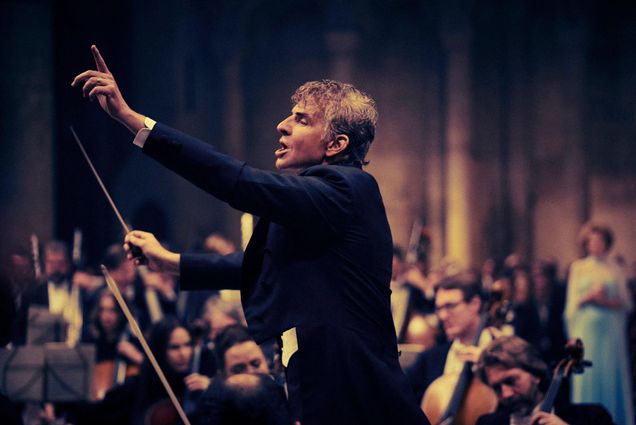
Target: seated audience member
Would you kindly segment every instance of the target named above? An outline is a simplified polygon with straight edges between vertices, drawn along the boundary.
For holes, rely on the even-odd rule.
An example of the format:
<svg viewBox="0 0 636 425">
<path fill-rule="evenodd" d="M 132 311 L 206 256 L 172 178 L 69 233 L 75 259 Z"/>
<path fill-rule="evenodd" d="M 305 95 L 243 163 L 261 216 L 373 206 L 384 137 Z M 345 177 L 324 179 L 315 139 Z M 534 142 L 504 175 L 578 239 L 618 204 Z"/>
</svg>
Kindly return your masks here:
<svg viewBox="0 0 636 425">
<path fill-rule="evenodd" d="M 513 336 L 504 336 L 495 340 L 483 350 L 478 363 L 478 369 L 483 381 L 494 389 L 499 401 L 498 411 L 483 416 L 477 421 L 477 425 L 514 424 L 549 424 L 562 425 L 566 424 L 577 425 L 609 425 L 613 423 L 608 413 L 601 405 L 559 403 L 559 399 L 551 412 L 540 412 L 540 406 L 546 394 L 550 374 L 546 365 L 533 347 L 521 338 Z"/>
<path fill-rule="evenodd" d="M 268 375 L 248 373 L 234 374 L 223 380 L 219 380 L 214 383 L 206 395 L 209 394 L 205 417 L 197 417 L 193 424 L 236 425 L 291 425 L 292 421 L 283 389 Z"/>
<path fill-rule="evenodd" d="M 480 351 L 480 347 L 485 347 L 492 339 L 492 331 L 490 327 L 478 335 L 482 305 L 481 292 L 481 283 L 479 277 L 471 272 L 445 278 L 437 286 L 435 297 L 435 307 L 437 316 L 441 322 L 448 341 L 427 350 L 420 354 L 414 364 L 405 371 L 418 400 L 422 399 L 425 391 L 434 380 L 444 374 L 459 373 L 462 369 L 465 361 L 477 361 Z M 479 341 L 477 348 L 471 344 L 477 337 Z"/>
<path fill-rule="evenodd" d="M 108 391 L 102 401 L 78 406 L 74 424 L 143 424 L 158 412 L 166 411 L 176 414 L 171 408 L 167 393 L 150 362 L 146 359 L 141 368 L 140 374 L 129 379 L 123 384 Z M 202 392 L 210 385 L 210 378 L 203 375 L 190 373 L 192 357 L 192 342 L 190 334 L 175 318 L 168 317 L 153 325 L 149 333 L 149 345 L 177 398 L 182 401 L 188 392 Z"/>
</svg>

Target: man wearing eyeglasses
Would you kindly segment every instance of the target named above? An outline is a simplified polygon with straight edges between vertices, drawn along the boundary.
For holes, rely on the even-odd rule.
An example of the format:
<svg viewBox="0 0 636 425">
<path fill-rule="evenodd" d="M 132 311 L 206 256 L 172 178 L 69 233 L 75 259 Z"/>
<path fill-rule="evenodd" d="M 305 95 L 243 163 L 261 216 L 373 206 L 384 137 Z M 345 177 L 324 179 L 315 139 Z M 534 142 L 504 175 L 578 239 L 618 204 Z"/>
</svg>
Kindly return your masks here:
<svg viewBox="0 0 636 425">
<path fill-rule="evenodd" d="M 437 286 L 435 297 L 435 311 L 443 327 L 448 341 L 436 346 L 420 354 L 414 364 L 406 370 L 406 374 L 410 381 L 418 400 L 421 400 L 425 391 L 434 380 L 443 374 L 461 372 L 465 361 L 476 362 L 481 351 L 493 338 L 491 329 L 486 330 L 480 335 L 478 347 L 472 345 L 480 326 L 480 315 L 482 306 L 481 285 L 477 275 L 470 273 L 466 273 L 444 279 Z"/>
</svg>

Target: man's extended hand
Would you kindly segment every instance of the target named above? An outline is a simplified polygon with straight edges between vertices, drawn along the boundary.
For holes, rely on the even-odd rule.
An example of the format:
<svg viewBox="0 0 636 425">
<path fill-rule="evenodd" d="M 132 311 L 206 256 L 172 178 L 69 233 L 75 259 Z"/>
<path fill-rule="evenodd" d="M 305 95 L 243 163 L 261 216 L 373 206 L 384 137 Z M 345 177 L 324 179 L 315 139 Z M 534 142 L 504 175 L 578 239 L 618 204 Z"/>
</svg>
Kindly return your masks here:
<svg viewBox="0 0 636 425">
<path fill-rule="evenodd" d="M 161 272 L 166 272 L 175 274 L 179 273 L 180 254 L 169 251 L 160 244 L 152 233 L 135 230 L 126 235 L 124 247 L 127 253 L 127 258 L 132 261 L 133 255 L 131 251 L 131 245 L 138 246 L 142 251 L 148 262 L 148 266 L 150 270 Z M 135 264 L 139 265 L 139 259 L 134 259 Z"/>
<path fill-rule="evenodd" d="M 78 87 L 81 83 L 84 97 L 88 97 L 92 100 L 97 99 L 102 109 L 115 119 L 119 121 L 127 127 L 132 133 L 137 133 L 140 129 L 144 127 L 144 116 L 134 111 L 128 106 L 123 97 L 113 76 L 96 46 L 92 44 L 91 49 L 95 62 L 97 70 L 88 70 L 81 73 L 76 76 L 71 84 L 72 87 Z"/>
</svg>

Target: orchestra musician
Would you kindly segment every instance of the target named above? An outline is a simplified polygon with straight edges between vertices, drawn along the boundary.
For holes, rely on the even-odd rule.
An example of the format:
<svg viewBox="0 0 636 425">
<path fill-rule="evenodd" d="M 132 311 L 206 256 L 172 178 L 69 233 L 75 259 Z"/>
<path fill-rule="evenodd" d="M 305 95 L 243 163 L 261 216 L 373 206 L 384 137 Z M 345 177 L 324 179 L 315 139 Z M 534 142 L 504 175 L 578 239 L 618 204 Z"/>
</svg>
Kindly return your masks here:
<svg viewBox="0 0 636 425">
<path fill-rule="evenodd" d="M 70 346 L 75 345 L 80 339 L 84 322 L 84 318 L 88 316 L 90 309 L 90 295 L 94 289 L 95 278 L 85 272 L 73 270 L 69 257 L 68 247 L 63 241 L 53 240 L 46 244 L 44 250 L 44 273 L 41 281 L 31 290 L 25 293 L 19 314 L 23 317 L 21 322 L 27 324 L 28 309 L 32 306 L 39 306 L 47 308 L 51 313 L 62 315 L 69 324 L 66 341 Z"/>
<path fill-rule="evenodd" d="M 130 335 L 123 336 L 127 331 L 127 322 L 113 295 L 107 288 L 103 288 L 97 295 L 96 305 L 91 314 L 89 325 L 85 329 L 82 342 L 95 344 L 96 350 L 95 368 L 93 376 L 93 382 L 92 397 L 96 399 L 102 399 L 106 391 L 114 385 L 124 383 L 118 381 L 118 365 L 122 364 L 125 369 L 124 378 L 138 373 L 140 366 L 143 362 L 144 356 L 137 340 Z"/>
<path fill-rule="evenodd" d="M 472 273 L 464 273 L 448 277 L 438 283 L 435 295 L 435 311 L 442 325 L 447 338 L 446 342 L 431 348 L 420 354 L 413 365 L 405 371 L 416 395 L 420 401 L 426 390 L 433 381 L 444 374 L 460 373 L 466 361 L 476 362 L 482 349 L 493 339 L 494 328 L 486 328 L 479 336 L 479 343 L 477 347 L 471 345 L 479 329 L 482 309 L 481 284 L 478 276 Z"/>
<path fill-rule="evenodd" d="M 477 421 L 477 425 L 512 425 L 516 424 L 565 425 L 612 425 L 613 421 L 605 408 L 597 404 L 572 404 L 558 401 L 549 412 L 541 411 L 540 406 L 545 397 L 549 379 L 547 366 L 533 347 L 521 338 L 513 336 L 503 336 L 495 340 L 484 349 L 478 361 L 478 370 L 483 381 L 493 388 L 498 398 L 498 411 L 482 416 Z"/>
<path fill-rule="evenodd" d="M 167 403 L 167 393 L 147 358 L 142 365 L 139 375 L 131 377 L 122 385 L 116 387 L 107 392 L 103 400 L 92 403 L 83 403 L 77 406 L 71 422 L 77 425 L 88 424 L 125 424 L 144 425 L 149 418 L 161 417 L 164 412 L 172 406 Z M 148 343 L 176 396 L 180 400 L 189 391 L 203 392 L 210 385 L 210 377 L 200 374 L 190 373 L 193 350 L 190 332 L 173 317 L 166 317 L 152 326 L 149 332 Z"/>
</svg>

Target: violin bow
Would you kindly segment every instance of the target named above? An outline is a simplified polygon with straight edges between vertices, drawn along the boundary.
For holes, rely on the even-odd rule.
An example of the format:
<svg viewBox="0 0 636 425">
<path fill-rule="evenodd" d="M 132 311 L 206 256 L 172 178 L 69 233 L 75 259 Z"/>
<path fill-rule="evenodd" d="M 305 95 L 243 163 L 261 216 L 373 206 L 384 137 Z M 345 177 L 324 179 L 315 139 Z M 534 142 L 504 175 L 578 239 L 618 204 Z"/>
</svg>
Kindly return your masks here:
<svg viewBox="0 0 636 425">
<path fill-rule="evenodd" d="M 115 297 L 126 317 L 130 325 L 133 332 L 138 338 L 147 357 L 161 381 L 169 396 L 181 419 L 185 425 L 191 425 L 183 409 L 166 378 L 137 323 L 120 292 L 118 286 L 109 273 L 107 268 L 101 264 L 101 270 L 109 288 Z"/>
</svg>

